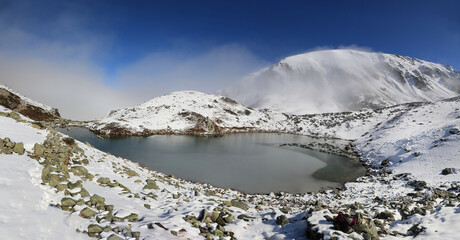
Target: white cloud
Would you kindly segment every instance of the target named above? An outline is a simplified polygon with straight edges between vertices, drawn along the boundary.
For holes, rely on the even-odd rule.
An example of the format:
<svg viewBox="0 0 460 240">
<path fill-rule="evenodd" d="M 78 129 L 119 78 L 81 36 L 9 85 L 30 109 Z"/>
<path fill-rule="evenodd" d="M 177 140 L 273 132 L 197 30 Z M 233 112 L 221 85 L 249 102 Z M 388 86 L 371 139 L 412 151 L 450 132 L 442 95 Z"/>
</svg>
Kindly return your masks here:
<svg viewBox="0 0 460 240">
<path fill-rule="evenodd" d="M 195 90 L 213 93 L 233 83 L 233 82 L 267 64 L 267 63 L 257 58 L 249 51 L 243 47 L 236 45 L 224 45 L 193 56 L 187 56 L 183 53 L 174 51 L 157 53 L 153 53 L 127 67 L 122 69 L 117 72 L 117 85 L 121 88 L 136 92 L 142 95 L 157 95 L 180 90 Z"/>
<path fill-rule="evenodd" d="M 103 76 L 98 69 L 93 68 L 81 62 L 66 63 L 55 62 L 21 56 L 15 57 L 0 54 L 0 81 L 19 92 L 33 99 L 54 107 L 58 108 L 63 117 L 81 120 L 91 119 L 101 117 L 108 114 L 110 110 L 124 106 L 133 105 L 136 101 L 123 93 L 110 88 L 104 85 L 103 80 Z"/>
</svg>

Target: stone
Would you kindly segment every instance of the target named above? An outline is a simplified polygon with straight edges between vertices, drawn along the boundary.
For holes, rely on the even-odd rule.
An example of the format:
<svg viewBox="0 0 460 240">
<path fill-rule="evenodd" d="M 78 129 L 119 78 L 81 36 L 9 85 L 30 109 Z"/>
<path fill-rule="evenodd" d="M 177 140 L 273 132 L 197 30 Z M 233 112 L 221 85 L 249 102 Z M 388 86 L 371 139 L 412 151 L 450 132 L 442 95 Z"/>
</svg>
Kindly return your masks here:
<svg viewBox="0 0 460 240">
<path fill-rule="evenodd" d="M 212 222 L 216 222 L 219 216 L 219 212 L 214 211 L 214 212 L 211 213 L 210 218 Z"/>
<path fill-rule="evenodd" d="M 67 186 L 69 189 L 82 188 L 82 182 L 79 180 L 74 183 L 71 182 L 67 183 Z"/>
<path fill-rule="evenodd" d="M 125 172 L 126 175 L 127 173 L 128 177 L 133 177 L 138 176 L 140 175 L 136 172 L 130 169 L 129 169 L 126 171 Z"/>
<path fill-rule="evenodd" d="M 154 180 L 150 179 L 148 179 L 146 180 L 147 184 L 143 189 L 159 189 L 159 188 Z"/>
<path fill-rule="evenodd" d="M 76 205 L 75 199 L 74 201 L 72 198 L 64 197 L 66 198 L 61 199 L 61 206 L 64 207 L 72 207 Z"/>
<path fill-rule="evenodd" d="M 110 235 L 107 239 L 108 240 L 124 240 L 124 238 L 122 238 L 115 234 Z"/>
<path fill-rule="evenodd" d="M 24 153 L 24 147 L 23 143 L 16 143 L 13 148 L 13 151 L 19 154 L 19 155 L 23 155 Z"/>
<path fill-rule="evenodd" d="M 396 220 L 395 219 L 394 216 L 391 212 L 387 211 L 385 211 L 378 213 L 376 216 L 376 218 L 381 219 L 392 221 Z"/>
<path fill-rule="evenodd" d="M 441 175 L 448 175 L 453 173 L 453 169 L 451 168 L 446 168 L 444 169 L 443 169 L 441 173 L 443 174 Z"/>
<path fill-rule="evenodd" d="M 449 133 L 452 134 L 460 134 L 460 129 L 456 127 L 452 127 L 454 128 L 449 129 Z"/>
<path fill-rule="evenodd" d="M 97 178 L 97 182 L 101 184 L 108 184 L 110 182 L 110 178 L 102 177 L 98 179 Z"/>
<path fill-rule="evenodd" d="M 114 207 L 114 205 L 105 205 L 105 209 L 103 210 L 108 211 L 113 211 Z"/>
<path fill-rule="evenodd" d="M 67 189 L 67 184 L 59 184 L 54 187 L 57 188 L 58 191 L 65 191 L 63 190 Z"/>
<path fill-rule="evenodd" d="M 144 207 L 148 209 L 151 209 L 151 205 L 149 204 L 144 204 Z"/>
<path fill-rule="evenodd" d="M 51 174 L 51 169 L 49 167 L 45 167 L 42 171 L 41 177 L 44 182 L 48 179 L 50 172 Z"/>
<path fill-rule="evenodd" d="M 4 140 L 5 144 L 5 146 L 9 148 L 13 148 L 14 147 L 14 143 L 12 142 L 11 141 L 9 138 L 5 138 Z"/>
<path fill-rule="evenodd" d="M 424 181 L 419 181 L 415 180 L 408 183 L 408 184 L 412 186 L 418 191 L 422 190 L 427 187 L 427 183 Z"/>
<path fill-rule="evenodd" d="M 390 160 L 388 159 L 386 159 L 381 162 L 381 166 L 389 166 L 390 164 Z"/>
<path fill-rule="evenodd" d="M 216 229 L 214 232 L 214 234 L 215 236 L 220 238 L 224 237 L 224 232 L 220 231 L 222 230 Z"/>
<path fill-rule="evenodd" d="M 34 148 L 34 154 L 35 156 L 40 157 L 42 156 L 45 150 L 45 146 L 44 148 L 41 144 L 35 143 Z"/>
<path fill-rule="evenodd" d="M 229 215 L 226 217 L 224 217 L 225 222 L 227 223 L 231 223 L 235 220 L 234 219 L 233 215 Z"/>
<path fill-rule="evenodd" d="M 132 237 L 137 239 L 138 238 L 140 237 L 140 232 L 132 232 L 131 235 Z"/>
<path fill-rule="evenodd" d="M 84 188 L 82 186 L 80 193 L 80 194 L 82 198 L 89 197 L 90 197 L 90 193 Z"/>
<path fill-rule="evenodd" d="M 90 201 L 92 205 L 103 204 L 105 203 L 105 198 L 102 197 L 96 194 L 95 194 L 90 197 Z"/>
<path fill-rule="evenodd" d="M 243 201 L 235 199 L 234 199 L 232 200 L 231 201 L 231 205 L 238 208 L 242 209 L 246 211 L 250 208 L 249 207 L 247 203 Z"/>
<path fill-rule="evenodd" d="M 425 214 L 425 211 L 422 209 L 418 207 L 414 207 L 411 212 L 412 215 L 416 214 L 423 215 Z"/>
<path fill-rule="evenodd" d="M 112 228 L 109 226 L 107 226 L 103 228 L 103 232 L 108 232 L 112 231 Z"/>
<path fill-rule="evenodd" d="M 98 213 L 93 210 L 87 207 L 83 209 L 82 209 L 79 214 L 80 217 L 85 218 L 91 218 L 97 214 Z"/>
<path fill-rule="evenodd" d="M 139 221 L 138 216 L 138 214 L 132 213 L 131 214 L 123 218 L 123 219 L 128 221 L 131 222 L 135 222 Z"/>
<path fill-rule="evenodd" d="M 99 225 L 95 224 L 90 224 L 88 227 L 88 233 L 101 233 L 103 231 L 101 227 Z"/>
<path fill-rule="evenodd" d="M 426 230 L 426 227 L 420 226 L 419 227 L 420 223 L 416 223 L 418 224 L 414 224 L 411 228 L 408 229 L 408 235 L 414 236 L 412 237 L 414 238 L 418 235 Z"/>
<path fill-rule="evenodd" d="M 71 168 L 71 172 L 75 174 L 77 176 L 83 176 L 88 174 L 89 173 L 87 169 L 85 167 L 81 166 L 74 166 Z"/>
<path fill-rule="evenodd" d="M 362 235 L 363 236 L 365 240 L 379 240 L 378 232 L 376 227 L 373 221 L 365 219 L 361 213 L 358 213 L 357 216 L 357 224 L 356 224 L 352 226 L 353 230 Z"/>
<path fill-rule="evenodd" d="M 291 208 L 286 206 L 284 207 L 283 207 L 279 209 L 282 213 L 287 214 L 291 211 Z"/>
<path fill-rule="evenodd" d="M 240 214 L 237 218 L 245 221 L 249 221 L 255 218 L 244 214 Z"/>
<path fill-rule="evenodd" d="M 290 223 L 288 218 L 284 215 L 280 215 L 282 216 L 278 216 L 276 219 L 276 221 L 277 225 L 281 225 L 282 226 L 286 225 Z"/>
</svg>

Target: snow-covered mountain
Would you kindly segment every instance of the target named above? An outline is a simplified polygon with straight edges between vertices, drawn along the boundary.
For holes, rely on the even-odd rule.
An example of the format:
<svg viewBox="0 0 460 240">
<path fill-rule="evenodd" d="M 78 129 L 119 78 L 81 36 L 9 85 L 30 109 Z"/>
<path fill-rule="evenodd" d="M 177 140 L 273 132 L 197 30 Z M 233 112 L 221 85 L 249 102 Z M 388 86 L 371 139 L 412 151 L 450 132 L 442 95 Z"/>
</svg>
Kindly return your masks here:
<svg viewBox="0 0 460 240">
<path fill-rule="evenodd" d="M 137 106 L 130 108 L 125 108 L 113 111 L 105 118 L 97 122 L 90 127 L 92 131 L 100 134 L 109 135 L 140 135 L 163 134 L 219 134 L 229 132 L 274 131 L 275 127 L 281 124 L 278 122 L 286 118 L 284 115 L 267 111 L 261 111 L 248 108 L 226 97 L 214 95 L 193 91 L 180 91 L 154 98 Z"/>
<path fill-rule="evenodd" d="M 419 101 L 434 101 L 457 96 L 460 92 L 460 72 L 449 66 L 397 55 L 353 50 L 323 50 L 297 55 L 286 58 L 274 65 L 252 74 L 239 83 L 223 91 L 223 95 L 228 96 L 247 106 L 255 108 L 266 108 L 287 113 L 299 114 L 346 111 L 368 108 L 374 109 L 403 103 Z"/>
</svg>

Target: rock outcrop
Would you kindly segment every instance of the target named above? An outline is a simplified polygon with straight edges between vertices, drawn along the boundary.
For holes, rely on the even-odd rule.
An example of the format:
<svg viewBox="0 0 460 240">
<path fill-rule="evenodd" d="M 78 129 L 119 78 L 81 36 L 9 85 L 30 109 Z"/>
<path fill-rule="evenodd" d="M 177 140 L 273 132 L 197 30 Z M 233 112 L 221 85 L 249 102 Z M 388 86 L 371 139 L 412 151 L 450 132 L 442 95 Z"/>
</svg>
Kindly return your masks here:
<svg viewBox="0 0 460 240">
<path fill-rule="evenodd" d="M 0 84 L 0 104 L 6 108 L 16 111 L 28 117 L 33 120 L 40 121 L 48 121 L 53 120 L 61 118 L 59 112 L 57 109 L 51 108 L 48 110 L 41 107 L 33 104 L 23 97 L 13 92 L 6 88 L 2 88 Z"/>
</svg>

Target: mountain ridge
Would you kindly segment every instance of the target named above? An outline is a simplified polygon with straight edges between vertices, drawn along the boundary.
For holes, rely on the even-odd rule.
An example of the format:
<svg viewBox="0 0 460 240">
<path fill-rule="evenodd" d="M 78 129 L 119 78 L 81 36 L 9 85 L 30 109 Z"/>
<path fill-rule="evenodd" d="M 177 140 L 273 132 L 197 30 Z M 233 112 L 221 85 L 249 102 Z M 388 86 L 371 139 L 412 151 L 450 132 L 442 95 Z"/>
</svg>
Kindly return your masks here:
<svg viewBox="0 0 460 240">
<path fill-rule="evenodd" d="M 374 109 L 405 103 L 419 101 L 434 101 L 457 96 L 460 92 L 460 72 L 450 66 L 392 54 L 339 49 L 341 50 L 327 50 L 311 52 L 288 57 L 271 66 L 249 75 L 242 81 L 224 90 L 222 94 L 230 97 L 249 107 L 258 108 L 267 108 L 285 113 L 300 114 L 351 111 L 365 108 Z"/>
</svg>

